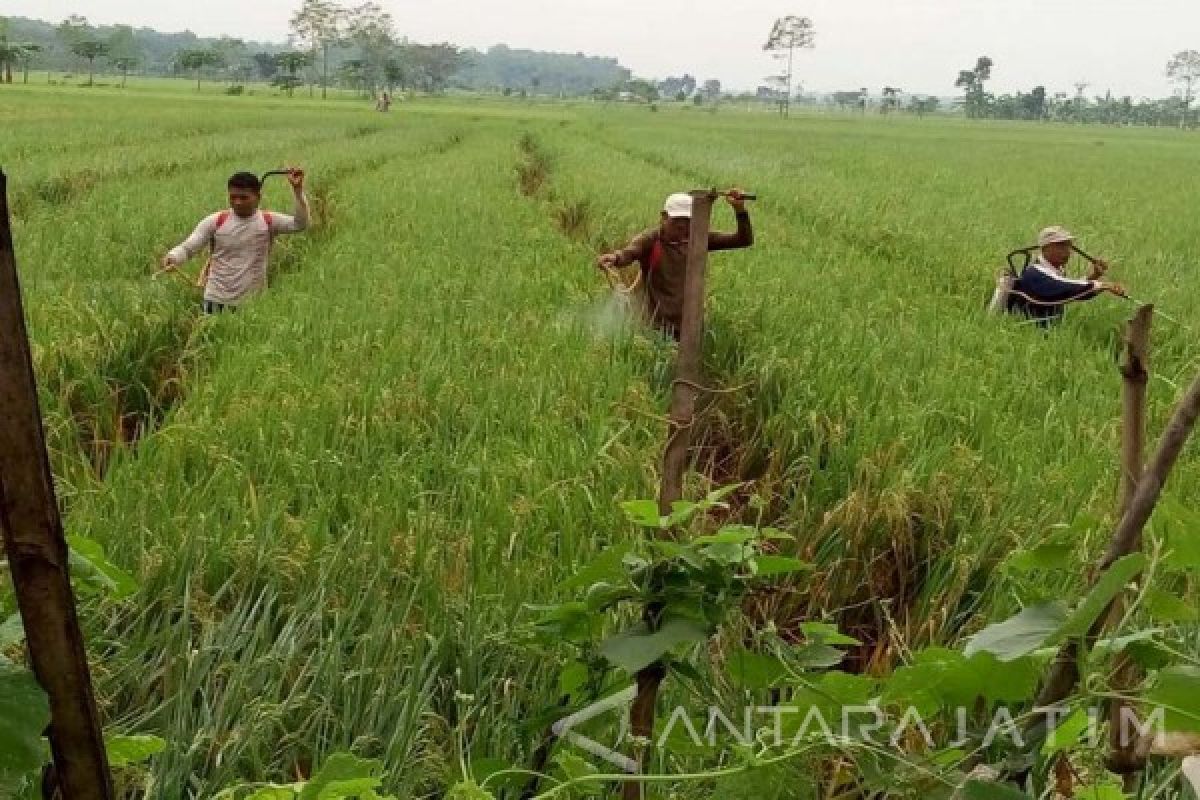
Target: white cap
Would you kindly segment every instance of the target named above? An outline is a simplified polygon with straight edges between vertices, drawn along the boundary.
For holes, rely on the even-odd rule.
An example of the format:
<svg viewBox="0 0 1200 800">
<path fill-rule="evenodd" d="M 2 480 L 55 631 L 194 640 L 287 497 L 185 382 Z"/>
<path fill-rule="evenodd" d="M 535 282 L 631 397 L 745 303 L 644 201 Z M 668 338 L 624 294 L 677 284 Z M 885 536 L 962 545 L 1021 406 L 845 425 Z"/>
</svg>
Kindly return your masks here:
<svg viewBox="0 0 1200 800">
<path fill-rule="evenodd" d="M 670 218 L 683 218 L 690 219 L 692 215 L 693 203 L 693 199 L 690 194 L 684 193 L 676 193 L 669 196 L 665 201 L 663 211 Z"/>
<path fill-rule="evenodd" d="M 1074 241 L 1075 237 L 1066 228 L 1059 226 L 1052 226 L 1044 229 L 1039 233 L 1038 240 L 1038 247 L 1044 247 L 1051 244 L 1070 242 Z"/>
</svg>

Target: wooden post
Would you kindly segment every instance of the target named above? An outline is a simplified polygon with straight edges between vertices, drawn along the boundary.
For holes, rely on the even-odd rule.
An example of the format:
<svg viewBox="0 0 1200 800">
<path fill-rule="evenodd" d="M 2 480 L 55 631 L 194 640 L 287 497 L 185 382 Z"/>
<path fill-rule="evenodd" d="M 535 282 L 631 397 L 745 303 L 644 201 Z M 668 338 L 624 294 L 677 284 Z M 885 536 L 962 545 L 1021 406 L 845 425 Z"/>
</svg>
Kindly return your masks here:
<svg viewBox="0 0 1200 800">
<path fill-rule="evenodd" d="M 113 790 L 81 632 L 68 572 L 68 550 L 56 501 L 45 443 L 15 261 L 8 209 L 6 176 L 0 171 L 0 524 L 34 674 L 48 695 L 51 712 L 49 737 L 59 789 L 67 800 L 112 800 Z"/>
<path fill-rule="evenodd" d="M 1114 532 L 1108 548 L 1096 566 L 1095 573 L 1096 578 L 1121 557 L 1133 553 L 1140 542 L 1141 533 L 1159 499 L 1166 481 L 1200 416 L 1200 374 L 1198 374 L 1176 408 L 1154 456 L 1144 472 L 1127 510 Z M 1043 708 L 1057 705 L 1069 695 L 1079 678 L 1078 663 L 1078 643 L 1073 641 L 1062 647 L 1050 667 L 1037 700 L 1037 706 Z M 1107 608 L 1085 636 L 1087 642 L 1093 643 L 1108 622 Z"/>
<path fill-rule="evenodd" d="M 715 193 L 710 191 L 694 191 L 685 281 L 680 338 L 670 412 L 671 425 L 664 457 L 659 502 L 660 514 L 669 515 L 673 503 L 682 499 L 696 405 L 701 378 L 709 230 Z"/>
<path fill-rule="evenodd" d="M 711 215 L 716 193 L 712 191 L 692 191 L 693 205 L 689 236 L 680 337 L 670 411 L 670 428 L 664 456 L 658 509 L 663 516 L 671 513 L 672 504 L 682 498 L 701 376 L 706 288 L 705 283 Z M 660 661 L 641 670 L 636 676 L 638 691 L 630 713 L 630 730 L 633 737 L 652 739 L 657 697 L 667 671 Z M 643 800 L 644 785 L 631 780 L 623 785 L 622 800 Z M 646 608 L 644 616 L 647 626 L 655 627 L 660 609 Z M 645 748 L 639 748 L 635 758 L 644 767 Z"/>
<path fill-rule="evenodd" d="M 1121 368 L 1123 380 L 1122 455 L 1120 516 L 1124 516 L 1132 505 L 1144 468 L 1144 448 L 1146 421 L 1146 399 L 1149 376 L 1149 355 L 1150 333 L 1153 316 L 1153 305 L 1141 306 L 1127 328 L 1125 356 Z M 1145 769 L 1146 758 L 1140 754 L 1136 737 L 1128 737 L 1123 720 L 1127 717 L 1128 701 L 1118 699 L 1111 702 L 1108 709 L 1110 750 L 1107 762 L 1109 770 L 1128 778 Z M 1126 692 L 1139 683 L 1143 674 L 1136 664 L 1124 651 L 1117 655 L 1111 688 L 1118 694 Z M 1117 597 L 1109 614 L 1109 627 L 1119 623 L 1127 608 L 1126 596 L 1122 594 Z M 1134 552 L 1142 549 L 1140 532 L 1131 544 Z"/>
</svg>

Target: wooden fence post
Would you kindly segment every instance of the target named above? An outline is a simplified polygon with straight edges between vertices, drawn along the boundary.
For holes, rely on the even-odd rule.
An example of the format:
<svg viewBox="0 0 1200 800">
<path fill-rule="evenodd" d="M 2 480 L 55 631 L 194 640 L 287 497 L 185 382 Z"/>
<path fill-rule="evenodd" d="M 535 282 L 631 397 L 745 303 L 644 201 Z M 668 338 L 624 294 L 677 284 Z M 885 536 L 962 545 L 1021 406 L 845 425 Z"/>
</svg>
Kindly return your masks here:
<svg viewBox="0 0 1200 800">
<path fill-rule="evenodd" d="M 68 550 L 53 488 L 16 269 L 7 198 L 7 178 L 0 171 L 0 524 L 34 675 L 49 697 L 51 716 L 49 736 L 58 786 L 65 800 L 112 800 L 113 790 L 84 645 L 68 571 Z"/>
<path fill-rule="evenodd" d="M 696 403 L 702 376 L 705 298 L 709 232 L 715 193 L 710 191 L 694 191 L 687 260 L 680 338 L 670 412 L 671 427 L 664 456 L 659 502 L 660 515 L 669 515 L 673 503 L 681 499 L 691 443 Z"/>
<path fill-rule="evenodd" d="M 1200 415 L 1200 374 L 1197 375 L 1176 407 L 1154 455 L 1144 471 L 1129 506 L 1113 533 L 1108 548 L 1095 567 L 1094 577 L 1098 577 L 1119 559 L 1136 551 L 1142 532 L 1156 505 L 1167 480 Z M 1037 700 L 1038 708 L 1055 707 L 1070 694 L 1079 678 L 1079 648 L 1076 640 L 1062 646 L 1050 666 Z M 1095 641 L 1107 624 L 1111 603 L 1084 637 L 1089 644 Z"/>
<path fill-rule="evenodd" d="M 711 191 L 694 191 L 688 248 L 680 338 L 670 410 L 670 429 L 664 455 L 659 501 L 659 513 L 665 516 L 671 513 L 672 504 L 682 498 L 702 369 L 706 288 L 705 281 L 708 256 L 708 243 L 712 209 L 716 194 Z M 658 693 L 667 671 L 664 664 L 657 662 L 640 671 L 636 677 L 638 690 L 630 714 L 630 730 L 633 737 L 652 739 Z M 644 788 L 640 782 L 630 781 L 623 785 L 622 800 L 643 800 Z M 646 609 L 647 625 L 656 625 L 658 609 Z M 640 768 L 644 768 L 645 748 L 638 748 L 636 759 Z"/>
<path fill-rule="evenodd" d="M 1149 376 L 1150 331 L 1153 318 L 1153 306 L 1146 305 L 1139 308 L 1127 329 L 1125 356 L 1121 368 L 1123 380 L 1122 455 L 1120 516 L 1124 516 L 1131 506 L 1144 470 L 1144 449 L 1146 422 L 1146 399 Z M 1128 737 L 1125 723 L 1130 705 L 1124 700 L 1113 700 L 1108 708 L 1110 752 L 1107 765 L 1111 771 L 1129 777 L 1145 769 L 1146 758 L 1140 754 L 1136 737 Z M 1143 673 L 1124 651 L 1117 655 L 1111 688 L 1118 694 L 1129 691 L 1140 682 Z M 1109 616 L 1109 626 L 1119 623 L 1127 608 L 1126 598 L 1123 593 L 1115 601 Z M 1132 553 L 1142 549 L 1140 532 L 1132 544 Z"/>
</svg>

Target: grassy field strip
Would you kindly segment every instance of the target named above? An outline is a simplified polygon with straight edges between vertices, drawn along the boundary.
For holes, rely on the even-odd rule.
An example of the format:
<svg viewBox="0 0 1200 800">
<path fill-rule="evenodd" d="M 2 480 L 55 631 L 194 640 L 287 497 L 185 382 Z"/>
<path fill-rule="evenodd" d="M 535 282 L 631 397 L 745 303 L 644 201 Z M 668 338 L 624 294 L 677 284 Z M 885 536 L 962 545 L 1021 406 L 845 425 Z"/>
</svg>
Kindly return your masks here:
<svg viewBox="0 0 1200 800">
<path fill-rule="evenodd" d="M 148 203 L 118 184 L 102 187 L 78 207 L 56 217 L 41 214 L 18 226 L 19 254 L 49 436 L 64 500 L 82 490 L 111 457 L 114 448 L 138 433 L 128 428 L 148 421 L 178 397 L 177 381 L 188 360 L 185 354 L 198 298 L 175 278 L 148 280 L 153 264 L 165 249 L 183 238 L 204 214 L 221 205 L 223 182 L 230 172 L 242 166 L 241 156 L 193 173 L 154 184 L 169 202 Z M 333 183 L 380 163 L 442 142 L 445 134 L 416 122 L 397 133 L 351 140 L 351 146 L 312 152 L 302 142 L 261 151 L 302 161 L 307 156 L 312 170 L 311 194 L 319 228 L 333 211 L 322 198 Z M 281 241 L 276 256 L 277 272 L 286 270 L 298 242 Z M 269 204 L 291 211 L 286 191 L 275 185 L 268 193 Z M 199 260 L 188 267 L 193 275 Z"/>
<path fill-rule="evenodd" d="M 240 130 L 235 138 L 227 132 L 179 139 L 150 148 L 141 143 L 105 149 L 90 158 L 64 164 L 59 156 L 21 163 L 13 187 L 13 215 L 19 219 L 35 213 L 61 213 L 63 207 L 77 201 L 106 182 L 124 182 L 175 176 L 216 163 L 269 159 L 268 153 L 275 151 L 304 151 L 379 133 L 385 129 L 377 125 L 333 126 L 326 125 L 297 129 L 282 128 Z M 264 171 L 262 166 L 251 166 L 252 172 Z M 268 161 L 270 167 L 278 165 Z"/>
<path fill-rule="evenodd" d="M 804 534 L 804 555 L 838 566 L 809 587 L 805 608 L 781 609 L 784 619 L 856 606 L 842 620 L 864 637 L 897 624 L 906 641 L 942 640 L 956 636 L 982 602 L 987 610 L 997 598 L 980 595 L 998 558 L 1084 512 L 1110 519 L 1115 494 L 1118 384 L 1107 337 L 1096 340 L 1096 317 L 1114 325 L 1121 317 L 1118 308 L 1082 308 L 1068 327 L 1047 338 L 1015 326 L 988 322 L 975 307 L 946 306 L 940 298 L 906 292 L 907 278 L 880 278 L 896 270 L 892 260 L 813 227 L 797 197 L 795 220 L 788 199 L 798 193 L 765 150 L 762 163 L 707 174 L 694 167 L 658 167 L 616 150 L 597 160 L 589 145 L 565 135 L 547 138 L 552 155 L 555 189 L 569 202 L 586 201 L 594 219 L 592 239 L 613 241 L 650 223 L 660 196 L 704 177 L 721 185 L 737 180 L 764 193 L 757 211 L 759 246 L 747 254 L 723 255 L 714 260 L 710 360 L 725 386 L 750 385 L 735 404 L 733 432 L 743 435 L 741 474 L 764 480 L 784 502 L 779 521 Z M 1174 393 L 1159 386 L 1154 409 L 1159 426 Z M 1190 498 L 1196 467 L 1189 464 L 1174 484 Z M 804 196 L 823 196 L 825 185 L 809 174 Z M 1171 373 L 1169 335 L 1159 368 Z M 752 148 L 726 144 L 721 153 L 747 153 Z M 714 151 L 695 158 L 724 164 Z M 887 661 L 886 642 L 877 657 Z"/>
<path fill-rule="evenodd" d="M 193 388 L 161 429 L 141 442 L 136 457 L 113 468 L 100 492 L 80 498 L 70 518 L 71 529 L 99 538 L 145 581 L 139 610 L 113 610 L 104 636 L 102 695 L 132 728 L 161 732 L 174 746 L 156 768 L 165 797 L 186 784 L 199 793 L 237 777 L 287 776 L 321 750 L 348 747 L 387 758 L 403 796 L 445 784 L 451 721 L 469 708 L 480 717 L 471 734 L 481 752 L 519 757 L 524 743 L 513 727 L 533 711 L 529 699 L 545 696 L 550 670 L 512 640 L 523 604 L 550 598 L 554 584 L 599 543 L 625 533 L 614 512 L 617 500 L 650 494 L 660 431 L 641 411 L 658 406 L 642 375 L 656 355 L 644 340 L 601 338 L 586 322 L 589 273 L 537 208 L 520 200 L 514 181 L 516 126 L 491 121 L 488 138 L 471 134 L 453 153 L 402 163 L 335 188 L 340 234 L 247 313 L 216 320 L 207 333 L 214 355 L 193 379 Z"/>
</svg>

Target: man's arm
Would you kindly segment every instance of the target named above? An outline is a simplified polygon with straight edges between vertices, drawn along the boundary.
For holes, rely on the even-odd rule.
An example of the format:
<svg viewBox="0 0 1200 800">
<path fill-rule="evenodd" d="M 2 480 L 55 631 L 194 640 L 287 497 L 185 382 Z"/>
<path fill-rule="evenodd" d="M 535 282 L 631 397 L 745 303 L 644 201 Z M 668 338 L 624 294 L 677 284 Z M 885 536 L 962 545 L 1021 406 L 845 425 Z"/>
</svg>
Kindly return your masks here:
<svg viewBox="0 0 1200 800">
<path fill-rule="evenodd" d="M 747 248 L 753 245 L 754 241 L 753 229 L 741 190 L 732 189 L 727 196 L 728 201 L 735 211 L 737 223 L 737 229 L 735 233 L 709 233 L 709 251 Z"/>
<path fill-rule="evenodd" d="M 214 213 L 206 217 L 199 223 L 190 236 L 177 246 L 169 251 L 163 260 L 162 267 L 168 267 L 177 266 L 186 262 L 209 244 L 216 231 L 218 214 Z"/>
<path fill-rule="evenodd" d="M 310 215 L 308 203 L 304 190 L 304 171 L 297 169 L 291 169 L 287 178 L 293 189 L 294 197 L 294 208 L 293 215 L 271 214 L 270 230 L 271 234 L 288 234 L 304 231 L 309 225 Z"/>
<path fill-rule="evenodd" d="M 652 233 L 646 232 L 635 237 L 624 247 L 610 253 L 602 254 L 597 260 L 597 265 L 602 268 L 613 268 L 627 266 L 643 258 L 650 248 L 652 239 Z"/>
<path fill-rule="evenodd" d="M 1077 280 L 1052 276 L 1038 269 L 1029 268 L 1021 280 L 1021 289 L 1036 301 L 1048 305 L 1056 305 L 1091 300 L 1110 288 L 1108 284 L 1092 280 Z"/>
</svg>

